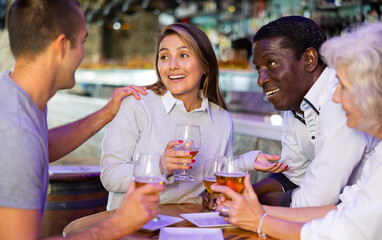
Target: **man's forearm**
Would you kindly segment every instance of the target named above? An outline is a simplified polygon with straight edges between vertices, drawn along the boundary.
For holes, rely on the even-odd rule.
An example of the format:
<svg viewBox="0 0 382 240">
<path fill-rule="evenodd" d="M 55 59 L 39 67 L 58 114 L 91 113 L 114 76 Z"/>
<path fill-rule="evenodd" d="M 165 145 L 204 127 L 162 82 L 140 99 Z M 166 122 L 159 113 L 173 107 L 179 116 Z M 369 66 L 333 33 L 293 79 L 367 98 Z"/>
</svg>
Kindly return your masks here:
<svg viewBox="0 0 382 240">
<path fill-rule="evenodd" d="M 53 162 L 57 160 L 66 155 L 74 150 L 91 137 L 106 125 L 112 118 L 108 116 L 102 109 L 84 118 L 68 124 L 48 130 L 49 144 L 49 161 Z"/>
<path fill-rule="evenodd" d="M 83 231 L 78 234 L 74 235 L 68 239 L 75 240 L 84 240 L 111 239 L 109 240 L 117 239 L 115 240 L 120 239 L 125 236 L 135 231 L 133 230 L 129 231 L 125 231 L 121 229 L 115 228 L 120 224 L 116 223 L 113 223 L 114 219 L 113 218 L 109 218 L 109 219 L 88 230 Z"/>
<path fill-rule="evenodd" d="M 134 230 L 133 229 L 129 230 L 125 230 L 119 229 L 116 228 L 117 224 L 113 223 L 114 219 L 110 218 L 102 222 L 95 226 L 77 233 L 65 237 L 59 237 L 59 236 L 46 239 L 47 240 L 59 240 L 63 239 L 76 240 L 101 240 L 103 239 L 114 240 L 120 239 L 125 236 L 134 232 Z"/>
</svg>

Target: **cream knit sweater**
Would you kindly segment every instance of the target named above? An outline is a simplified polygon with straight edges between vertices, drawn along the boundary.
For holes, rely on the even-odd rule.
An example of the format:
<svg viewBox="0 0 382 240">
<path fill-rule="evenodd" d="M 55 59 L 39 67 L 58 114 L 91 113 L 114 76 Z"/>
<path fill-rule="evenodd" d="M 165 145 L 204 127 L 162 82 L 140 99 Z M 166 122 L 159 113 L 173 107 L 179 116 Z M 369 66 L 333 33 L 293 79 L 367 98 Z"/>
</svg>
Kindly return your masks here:
<svg viewBox="0 0 382 240">
<path fill-rule="evenodd" d="M 207 107 L 188 113 L 182 105 L 176 104 L 167 112 L 163 101 L 171 100 L 172 95 L 158 96 L 149 89 L 146 96 L 142 96 L 141 100 L 137 100 L 130 96 L 124 99 L 117 115 L 108 128 L 103 141 L 103 151 L 101 159 L 101 181 L 109 192 L 108 210 L 117 208 L 120 203 L 132 180 L 133 174 L 133 166 L 132 159 L 137 153 L 144 152 L 163 153 L 168 142 L 175 139 L 175 127 L 178 123 L 199 125 L 201 132 L 201 148 L 189 173 L 197 178 L 194 182 L 174 181 L 172 176 L 168 178 L 167 190 L 160 195 L 161 203 L 201 203 L 200 193 L 204 192 L 203 177 L 203 167 L 206 159 L 224 155 L 232 155 L 233 125 L 231 116 L 228 112 L 212 102 L 205 100 Z"/>
</svg>

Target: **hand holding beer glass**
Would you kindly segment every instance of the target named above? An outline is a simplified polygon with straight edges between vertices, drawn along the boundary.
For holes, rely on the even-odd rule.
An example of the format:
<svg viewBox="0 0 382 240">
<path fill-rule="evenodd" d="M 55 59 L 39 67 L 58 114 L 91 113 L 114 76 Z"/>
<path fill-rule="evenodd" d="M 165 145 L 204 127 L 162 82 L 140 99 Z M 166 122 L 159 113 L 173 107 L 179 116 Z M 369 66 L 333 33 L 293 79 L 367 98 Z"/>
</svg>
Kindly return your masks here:
<svg viewBox="0 0 382 240">
<path fill-rule="evenodd" d="M 164 156 L 159 154 L 147 153 L 140 153 L 134 165 L 134 180 L 136 188 L 138 188 L 150 183 L 158 183 L 163 185 L 166 181 L 167 173 L 166 161 Z M 158 221 L 160 217 L 157 217 L 152 220 L 154 221 Z"/>
<path fill-rule="evenodd" d="M 209 159 L 205 162 L 203 172 L 203 181 L 206 189 L 209 194 L 211 194 L 212 198 L 213 204 L 211 209 L 214 210 L 216 209 L 216 202 L 217 198 L 220 194 L 221 193 L 215 192 L 211 189 L 211 185 L 215 183 L 216 183 L 216 172 L 220 171 L 221 166 L 221 162 L 216 158 L 217 159 Z"/>
<path fill-rule="evenodd" d="M 244 188 L 244 180 L 246 172 L 245 166 L 244 164 L 244 160 L 242 156 L 226 156 L 222 157 L 219 157 L 219 161 L 221 162 L 221 166 L 218 172 L 216 172 L 216 178 L 217 184 L 227 186 L 233 190 L 238 193 L 242 192 Z M 226 200 L 227 199 L 231 199 L 229 197 L 225 195 Z"/>
<path fill-rule="evenodd" d="M 174 146 L 174 151 L 185 151 L 192 152 L 192 154 L 186 156 L 180 157 L 186 159 L 194 159 L 199 152 L 201 135 L 200 134 L 200 127 L 196 125 L 182 124 L 176 124 L 176 132 L 175 139 L 183 141 L 183 144 L 178 145 Z M 175 175 L 174 173 L 175 180 L 188 181 L 194 181 L 195 177 L 188 174 L 188 170 L 175 170 Z M 187 163 L 182 165 L 188 165 Z"/>
</svg>

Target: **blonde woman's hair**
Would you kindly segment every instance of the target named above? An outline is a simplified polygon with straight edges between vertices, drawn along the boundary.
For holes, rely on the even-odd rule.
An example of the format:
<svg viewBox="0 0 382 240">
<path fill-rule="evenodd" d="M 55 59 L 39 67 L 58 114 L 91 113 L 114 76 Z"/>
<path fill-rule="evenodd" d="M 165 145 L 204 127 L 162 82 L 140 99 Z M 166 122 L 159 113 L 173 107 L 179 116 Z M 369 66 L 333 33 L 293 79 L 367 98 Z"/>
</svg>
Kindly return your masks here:
<svg viewBox="0 0 382 240">
<path fill-rule="evenodd" d="M 362 130 L 368 129 L 369 131 L 376 132 L 382 125 L 382 23 L 373 23 L 364 25 L 354 31 L 339 37 L 335 37 L 325 42 L 321 48 L 321 53 L 328 66 L 337 69 L 343 66 L 346 70 L 346 77 L 353 86 L 350 92 L 355 105 L 366 120 L 358 128 Z"/>
</svg>

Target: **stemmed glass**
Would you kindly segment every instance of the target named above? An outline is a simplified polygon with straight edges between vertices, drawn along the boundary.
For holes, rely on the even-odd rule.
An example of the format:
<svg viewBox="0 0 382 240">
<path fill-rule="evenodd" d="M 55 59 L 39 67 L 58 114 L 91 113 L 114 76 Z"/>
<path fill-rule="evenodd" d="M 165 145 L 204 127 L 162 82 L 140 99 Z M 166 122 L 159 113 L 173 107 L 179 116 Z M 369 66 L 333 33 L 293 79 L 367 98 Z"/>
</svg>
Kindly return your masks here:
<svg viewBox="0 0 382 240">
<path fill-rule="evenodd" d="M 218 172 L 216 172 L 216 180 L 219 185 L 225 185 L 229 187 L 233 190 L 238 193 L 242 192 L 244 188 L 244 180 L 246 172 L 243 156 L 224 156 L 223 157 L 219 157 L 219 161 L 221 161 L 221 166 Z M 229 199 L 227 196 L 225 197 Z"/>
<path fill-rule="evenodd" d="M 176 132 L 175 139 L 183 141 L 183 144 L 174 146 L 174 151 L 189 151 L 194 153 L 192 155 L 181 157 L 187 159 L 194 159 L 199 152 L 201 135 L 200 134 L 200 127 L 196 125 L 182 124 L 176 124 Z M 175 170 L 175 175 L 174 173 L 175 180 L 188 181 L 194 181 L 195 177 L 188 174 L 188 170 Z M 182 165 L 188 165 L 187 163 Z"/>
<path fill-rule="evenodd" d="M 211 189 L 211 185 L 215 183 L 216 183 L 216 172 L 219 172 L 222 164 L 223 163 L 216 158 L 214 159 L 209 159 L 205 161 L 203 172 L 203 181 L 206 189 L 208 193 L 212 195 L 213 199 L 213 203 L 212 210 L 216 210 L 216 201 L 218 197 L 220 194 L 219 192 L 215 192 Z"/>
<path fill-rule="evenodd" d="M 134 170 L 133 177 L 135 184 L 136 188 L 141 187 L 149 183 L 156 183 L 163 184 L 166 182 L 167 172 L 166 161 L 164 155 L 159 154 L 147 153 L 139 153 L 138 157 L 134 164 Z M 157 221 L 161 218 L 156 217 L 151 221 Z"/>
</svg>

